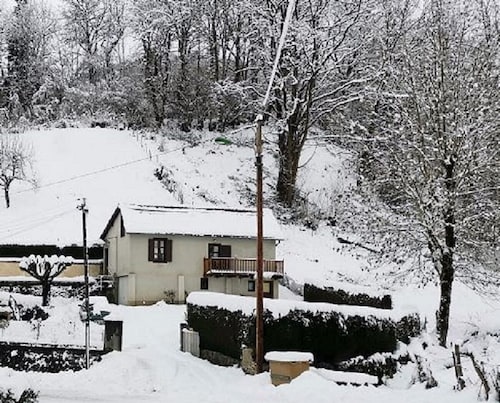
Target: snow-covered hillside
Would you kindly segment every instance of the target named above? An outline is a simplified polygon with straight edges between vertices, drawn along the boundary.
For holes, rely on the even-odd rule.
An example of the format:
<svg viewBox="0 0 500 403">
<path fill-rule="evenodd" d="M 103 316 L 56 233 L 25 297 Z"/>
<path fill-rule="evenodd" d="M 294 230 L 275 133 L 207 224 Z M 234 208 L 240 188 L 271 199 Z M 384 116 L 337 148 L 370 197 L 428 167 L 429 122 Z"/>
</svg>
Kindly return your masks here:
<svg viewBox="0 0 500 403">
<path fill-rule="evenodd" d="M 81 244 L 81 214 L 76 208 L 80 198 L 86 197 L 89 209 L 89 240 L 96 241 L 118 203 L 137 203 L 172 205 L 251 207 L 254 201 L 255 181 L 253 131 L 249 129 L 227 134 L 234 144 L 226 145 L 217 144 L 214 133 L 203 133 L 194 141 L 165 138 L 159 135 L 107 129 L 72 128 L 22 133 L 22 138 L 33 146 L 38 188 L 34 190 L 22 183 L 12 184 L 12 207 L 7 209 L 0 203 L 0 243 L 55 243 L 60 245 Z M 87 372 L 56 374 L 23 374 L 0 368 L 0 386 L 29 386 L 41 391 L 41 402 L 91 401 L 100 402 L 123 401 L 137 402 L 190 401 L 211 402 L 301 402 L 305 400 L 317 402 L 345 401 L 354 402 L 398 401 L 421 402 L 464 402 L 474 400 L 479 388 L 478 380 L 469 362 L 465 366 L 469 389 L 459 393 L 453 391 L 454 380 L 451 352 L 433 346 L 434 314 L 438 304 L 439 289 L 430 284 L 425 287 L 411 286 L 390 288 L 396 307 L 417 309 L 426 321 L 430 348 L 424 352 L 418 342 L 411 348 L 428 357 L 440 387 L 427 392 L 420 383 L 408 390 L 415 366 L 411 364 L 387 386 L 368 389 L 336 386 L 321 371 L 312 371 L 286 386 L 271 387 L 268 374 L 251 377 L 234 368 L 219 368 L 178 351 L 178 324 L 183 318 L 183 307 L 160 304 L 150 307 L 111 306 L 112 314 L 121 315 L 125 323 L 124 352 L 110 354 Z M 368 251 L 349 248 L 337 241 L 337 229 L 329 222 L 316 222 L 317 228 L 288 224 L 281 225 L 285 239 L 278 244 L 277 257 L 285 260 L 286 274 L 299 285 L 308 280 L 321 284 L 349 283 L 351 287 L 361 286 L 376 289 L 380 286 L 376 278 L 367 268 Z M 499 302 L 490 297 L 482 297 L 457 281 L 452 298 L 450 341 L 461 339 L 468 347 L 476 349 L 478 359 L 487 361 L 487 367 L 500 360 L 500 343 L 494 335 L 500 333 Z M 301 193 L 312 205 L 333 213 L 333 199 L 351 191 L 353 180 L 345 163 L 348 154 L 307 144 L 298 181 Z M 273 207 L 272 190 L 277 174 L 275 149 L 269 140 L 265 147 L 265 207 Z"/>
</svg>

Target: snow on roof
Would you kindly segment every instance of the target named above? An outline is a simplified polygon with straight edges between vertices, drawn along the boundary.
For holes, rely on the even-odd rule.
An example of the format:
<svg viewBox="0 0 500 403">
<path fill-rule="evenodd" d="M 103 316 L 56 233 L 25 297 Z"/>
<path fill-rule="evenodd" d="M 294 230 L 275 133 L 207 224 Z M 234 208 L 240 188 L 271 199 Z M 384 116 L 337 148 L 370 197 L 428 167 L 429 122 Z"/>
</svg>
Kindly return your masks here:
<svg viewBox="0 0 500 403">
<path fill-rule="evenodd" d="M 101 237 L 104 238 L 118 212 L 122 215 L 125 231 L 134 234 L 159 234 L 205 236 L 227 236 L 241 238 L 256 238 L 256 214 L 255 210 L 220 208 L 197 208 L 177 206 L 127 205 L 119 207 L 108 224 Z M 271 210 L 264 209 L 263 217 L 264 239 L 282 239 L 281 229 Z"/>
</svg>

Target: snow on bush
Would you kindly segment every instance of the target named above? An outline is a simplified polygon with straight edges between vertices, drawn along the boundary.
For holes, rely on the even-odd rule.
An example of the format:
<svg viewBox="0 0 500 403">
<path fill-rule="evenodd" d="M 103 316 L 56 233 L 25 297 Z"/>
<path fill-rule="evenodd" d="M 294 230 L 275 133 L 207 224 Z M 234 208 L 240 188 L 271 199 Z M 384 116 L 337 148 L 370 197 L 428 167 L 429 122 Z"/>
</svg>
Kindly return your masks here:
<svg viewBox="0 0 500 403">
<path fill-rule="evenodd" d="M 310 302 L 323 302 L 344 305 L 367 306 L 376 308 L 387 309 L 392 309 L 392 299 L 390 295 L 381 293 L 378 295 L 369 291 L 364 291 L 344 289 L 343 285 L 339 284 L 334 287 L 320 287 L 307 283 L 304 286 L 304 300 Z"/>
<path fill-rule="evenodd" d="M 343 306 L 323 303 L 310 303 L 298 301 L 265 299 L 264 326 L 264 350 L 269 351 L 298 351 L 314 353 L 315 366 L 332 367 L 345 360 L 360 356 L 367 357 L 378 352 L 394 352 L 400 340 L 406 341 L 420 333 L 420 321 L 418 315 L 414 313 L 364 307 Z M 200 349 L 215 351 L 239 360 L 242 345 L 255 346 L 255 319 L 254 314 L 255 298 L 204 292 L 190 293 L 187 301 L 188 323 L 192 328 L 200 333 Z"/>
</svg>

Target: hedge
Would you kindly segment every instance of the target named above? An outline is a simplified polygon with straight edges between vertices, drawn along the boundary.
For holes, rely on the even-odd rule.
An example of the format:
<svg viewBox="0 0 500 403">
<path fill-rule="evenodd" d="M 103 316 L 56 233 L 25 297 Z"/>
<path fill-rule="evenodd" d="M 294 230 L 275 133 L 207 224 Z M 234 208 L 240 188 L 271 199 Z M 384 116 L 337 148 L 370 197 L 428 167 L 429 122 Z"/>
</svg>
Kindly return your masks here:
<svg viewBox="0 0 500 403">
<path fill-rule="evenodd" d="M 377 318 L 373 316 L 349 315 L 338 312 L 314 312 L 295 309 L 275 319 L 268 309 L 264 314 L 264 351 L 304 351 L 313 352 L 316 366 L 328 367 L 358 356 L 367 357 L 379 352 L 392 352 L 396 349 L 398 341 L 406 341 L 420 333 L 420 320 L 417 314 L 410 314 L 398 321 L 388 318 Z M 236 359 L 240 358 L 241 346 L 255 347 L 255 318 L 240 311 L 232 311 L 212 306 L 203 306 L 187 303 L 187 319 L 189 326 L 200 334 L 200 349 L 216 351 Z"/>
<path fill-rule="evenodd" d="M 306 283 L 304 286 L 304 301 L 311 302 L 322 302 L 340 305 L 345 305 L 366 306 L 384 309 L 392 309 L 392 299 L 390 295 L 371 296 L 365 293 L 352 293 L 331 287 L 319 288 L 314 285 Z"/>
<path fill-rule="evenodd" d="M 31 371 L 55 373 L 68 370 L 77 371 L 85 368 L 86 364 L 85 359 L 85 350 L 81 350 L 51 347 L 23 346 L 6 343 L 0 343 L 0 366 L 7 367 L 20 371 Z M 102 352 L 95 351 L 91 351 L 90 362 L 93 363 L 101 360 Z"/>
</svg>

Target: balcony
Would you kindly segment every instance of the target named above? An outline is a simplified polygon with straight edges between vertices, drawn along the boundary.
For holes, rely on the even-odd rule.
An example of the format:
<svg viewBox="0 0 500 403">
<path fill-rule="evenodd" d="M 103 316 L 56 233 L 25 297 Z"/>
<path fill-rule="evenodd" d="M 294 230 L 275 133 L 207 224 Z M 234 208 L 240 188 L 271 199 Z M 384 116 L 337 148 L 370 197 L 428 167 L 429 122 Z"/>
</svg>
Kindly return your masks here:
<svg viewBox="0 0 500 403">
<path fill-rule="evenodd" d="M 257 270 L 257 259 L 245 258 L 246 259 L 234 258 L 204 258 L 204 276 L 247 276 L 256 274 Z M 274 277 L 282 277 L 284 274 L 284 260 L 263 260 L 263 272 Z"/>
</svg>

